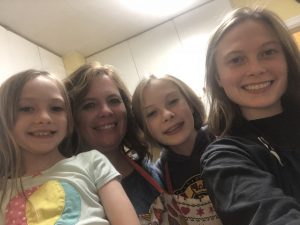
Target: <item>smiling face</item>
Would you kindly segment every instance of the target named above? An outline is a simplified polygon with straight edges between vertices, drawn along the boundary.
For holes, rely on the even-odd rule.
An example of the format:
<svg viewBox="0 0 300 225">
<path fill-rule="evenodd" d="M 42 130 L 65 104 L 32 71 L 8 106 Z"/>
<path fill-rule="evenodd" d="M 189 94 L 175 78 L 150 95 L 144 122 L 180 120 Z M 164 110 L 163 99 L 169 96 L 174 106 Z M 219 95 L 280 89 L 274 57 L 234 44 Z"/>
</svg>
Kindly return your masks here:
<svg viewBox="0 0 300 225">
<path fill-rule="evenodd" d="M 196 131 L 194 127 L 194 121 L 193 114 L 189 105 L 177 86 L 172 83 L 172 82 L 160 80 L 152 80 L 150 84 L 143 90 L 143 115 L 147 128 L 153 139 L 162 144 L 170 147 L 174 151 L 179 154 L 187 154 L 191 153 L 194 143 L 196 135 Z"/>
<path fill-rule="evenodd" d="M 59 89 L 54 81 L 45 77 L 40 76 L 27 82 L 23 87 L 17 106 L 17 113 L 15 125 L 13 131 L 16 141 L 23 151 L 23 155 L 27 161 L 31 159 L 38 159 L 38 157 L 43 157 L 48 161 L 55 158 L 59 155 L 58 146 L 65 137 L 67 132 L 67 118 L 65 102 Z"/>
<path fill-rule="evenodd" d="M 239 106 L 244 116 L 247 120 L 262 118 L 274 115 L 282 111 L 281 98 L 287 87 L 287 65 L 284 53 L 280 43 L 276 36 L 268 26 L 262 22 L 254 20 L 247 20 L 230 29 L 222 38 L 217 46 L 215 58 L 218 72 L 218 83 L 224 90 L 228 98 Z"/>
<path fill-rule="evenodd" d="M 80 105 L 76 118 L 78 131 L 88 146 L 99 150 L 105 154 L 110 153 L 117 150 L 118 152 L 121 143 L 125 135 L 127 127 L 127 112 L 118 88 L 107 75 L 95 77 L 91 85 L 87 94 Z"/>
</svg>

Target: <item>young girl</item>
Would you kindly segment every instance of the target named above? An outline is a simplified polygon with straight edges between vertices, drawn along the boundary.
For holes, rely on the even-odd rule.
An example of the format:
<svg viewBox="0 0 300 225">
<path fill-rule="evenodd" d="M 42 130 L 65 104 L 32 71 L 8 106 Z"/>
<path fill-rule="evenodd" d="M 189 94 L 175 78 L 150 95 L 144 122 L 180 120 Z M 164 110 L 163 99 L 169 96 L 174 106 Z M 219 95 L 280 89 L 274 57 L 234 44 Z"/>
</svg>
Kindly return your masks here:
<svg viewBox="0 0 300 225">
<path fill-rule="evenodd" d="M 205 183 L 217 212 L 224 224 L 232 225 L 291 224 L 300 224 L 300 163 L 300 69 L 300 59 L 297 47 L 283 22 L 272 12 L 265 10 L 245 8 L 240 8 L 229 15 L 219 26 L 210 41 L 207 54 L 206 65 L 207 69 L 206 80 L 210 103 L 209 126 L 220 138 L 209 146 L 203 155 L 201 161 Z"/>
<path fill-rule="evenodd" d="M 173 204 L 166 205 L 166 209 L 169 210 L 169 223 L 172 223 L 172 216 L 176 217 L 176 214 L 180 214 L 184 217 L 180 224 L 192 223 L 201 224 L 221 224 L 213 209 L 205 188 L 199 171 L 200 165 L 200 157 L 205 148 L 213 138 L 206 130 L 203 126 L 205 118 L 205 113 L 203 104 L 193 91 L 184 83 L 175 77 L 168 75 L 158 79 L 154 75 L 141 81 L 137 87 L 133 95 L 133 110 L 139 124 L 144 131 L 146 137 L 151 144 L 156 147 L 165 149 L 157 163 L 157 167 L 161 173 L 161 177 L 167 188 L 167 192 L 176 195 L 177 206 L 172 209 L 169 207 Z M 152 211 L 158 213 L 158 209 L 154 205 Z M 167 201 L 161 200 L 162 205 Z M 164 220 L 161 224 L 167 224 Z"/>
<path fill-rule="evenodd" d="M 0 162 L 1 166 L 0 175 L 0 203 L 1 207 L 0 224 L 119 224 L 138 224 L 138 220 L 133 208 L 120 184 L 117 180 L 119 174 L 105 157 L 97 151 L 91 151 L 67 158 L 63 155 L 69 155 L 70 149 L 65 149 L 67 138 L 72 133 L 72 121 L 70 107 L 66 92 L 63 86 L 55 77 L 44 71 L 29 70 L 17 74 L 9 78 L 0 87 Z"/>
</svg>

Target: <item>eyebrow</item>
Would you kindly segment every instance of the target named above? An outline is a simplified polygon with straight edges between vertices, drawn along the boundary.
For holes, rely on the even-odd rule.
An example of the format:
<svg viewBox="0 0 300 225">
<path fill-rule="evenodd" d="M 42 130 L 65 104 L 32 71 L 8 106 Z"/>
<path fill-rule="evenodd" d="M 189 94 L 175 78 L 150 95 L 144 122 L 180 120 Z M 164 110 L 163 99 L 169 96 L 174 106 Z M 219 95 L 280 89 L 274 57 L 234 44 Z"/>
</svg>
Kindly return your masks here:
<svg viewBox="0 0 300 225">
<path fill-rule="evenodd" d="M 262 47 L 264 47 L 264 46 L 273 44 L 281 46 L 281 44 L 279 40 L 272 40 L 274 41 L 269 41 L 263 44 Z"/>
<path fill-rule="evenodd" d="M 242 50 L 229 50 L 227 53 L 226 51 L 224 55 L 223 53 L 223 55 L 225 58 L 235 54 L 239 54 L 245 52 Z M 264 43 L 259 47 L 262 48 L 266 46 L 274 44 L 274 45 L 281 46 L 280 42 L 276 40 L 271 40 L 273 41 L 269 41 Z"/>
<path fill-rule="evenodd" d="M 40 100 L 39 98 L 31 97 L 21 97 L 17 100 L 20 101 L 27 101 Z M 56 98 L 49 98 L 50 101 L 58 101 L 65 102 L 65 99 L 63 97 L 59 98 L 55 97 Z"/>
<path fill-rule="evenodd" d="M 166 98 L 170 97 L 172 95 L 178 95 L 179 94 L 180 96 L 181 92 L 179 90 L 175 90 L 173 91 L 172 91 L 168 93 L 167 94 L 165 97 Z M 144 109 L 149 109 L 147 108 L 153 107 L 154 104 L 150 104 L 150 105 L 144 107 Z"/>
</svg>

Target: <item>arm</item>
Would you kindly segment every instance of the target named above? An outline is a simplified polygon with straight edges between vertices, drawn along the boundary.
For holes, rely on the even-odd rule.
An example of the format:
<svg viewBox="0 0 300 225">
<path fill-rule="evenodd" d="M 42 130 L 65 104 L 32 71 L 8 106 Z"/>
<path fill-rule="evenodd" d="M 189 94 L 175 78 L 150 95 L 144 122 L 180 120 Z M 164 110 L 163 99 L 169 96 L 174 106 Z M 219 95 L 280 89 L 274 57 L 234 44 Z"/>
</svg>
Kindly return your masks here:
<svg viewBox="0 0 300 225">
<path fill-rule="evenodd" d="M 140 225 L 139 221 L 135 211 L 131 203 L 121 185 L 120 182 L 114 179 L 103 186 L 99 189 L 98 194 L 101 200 L 105 210 L 105 212 L 111 225 Z"/>
<path fill-rule="evenodd" d="M 201 163 L 203 170 L 202 172 L 206 187 L 217 212 L 221 219 L 224 225 L 272 225 L 300 225 L 300 206 L 296 199 L 284 193 L 289 192 L 283 188 L 289 185 L 293 185 L 294 181 L 285 179 L 283 171 L 285 169 L 281 167 L 274 157 L 264 148 L 259 145 L 249 141 L 245 142 L 231 139 L 224 139 L 211 144 L 206 150 L 201 159 Z"/>
</svg>

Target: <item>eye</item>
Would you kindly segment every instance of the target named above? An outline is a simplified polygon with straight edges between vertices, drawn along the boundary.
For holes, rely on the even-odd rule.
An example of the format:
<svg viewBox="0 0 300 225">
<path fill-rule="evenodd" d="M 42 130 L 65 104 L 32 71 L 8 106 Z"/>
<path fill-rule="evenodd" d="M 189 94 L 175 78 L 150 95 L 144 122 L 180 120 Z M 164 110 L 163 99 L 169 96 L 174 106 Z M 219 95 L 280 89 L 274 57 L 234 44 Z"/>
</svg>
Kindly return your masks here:
<svg viewBox="0 0 300 225">
<path fill-rule="evenodd" d="M 157 113 L 154 109 L 153 111 L 150 111 L 146 113 L 146 118 L 150 118 L 154 117 Z"/>
<path fill-rule="evenodd" d="M 57 112 L 65 111 L 65 107 L 61 106 L 52 106 L 51 109 L 52 111 Z"/>
<path fill-rule="evenodd" d="M 28 106 L 23 106 L 19 107 L 19 110 L 17 111 L 22 112 L 26 112 L 27 113 L 34 112 L 34 107 Z"/>
<path fill-rule="evenodd" d="M 266 57 L 271 56 L 277 53 L 277 50 L 273 48 L 272 49 L 268 49 L 264 51 L 263 51 L 261 55 L 263 56 L 261 57 Z"/>
<path fill-rule="evenodd" d="M 179 98 L 173 98 L 175 99 L 171 99 L 168 103 L 168 105 L 172 105 L 171 106 L 176 104 L 179 100 Z"/>
<path fill-rule="evenodd" d="M 88 102 L 84 104 L 83 103 L 82 109 L 85 110 L 90 110 L 95 108 L 96 106 L 97 105 L 93 102 Z"/>
<path fill-rule="evenodd" d="M 233 57 L 228 60 L 229 64 L 238 65 L 242 64 L 245 60 L 245 58 L 241 56 L 235 56 L 237 57 Z"/>
<path fill-rule="evenodd" d="M 115 97 L 109 99 L 109 103 L 112 105 L 118 105 L 122 103 L 123 102 L 121 98 Z"/>
</svg>

